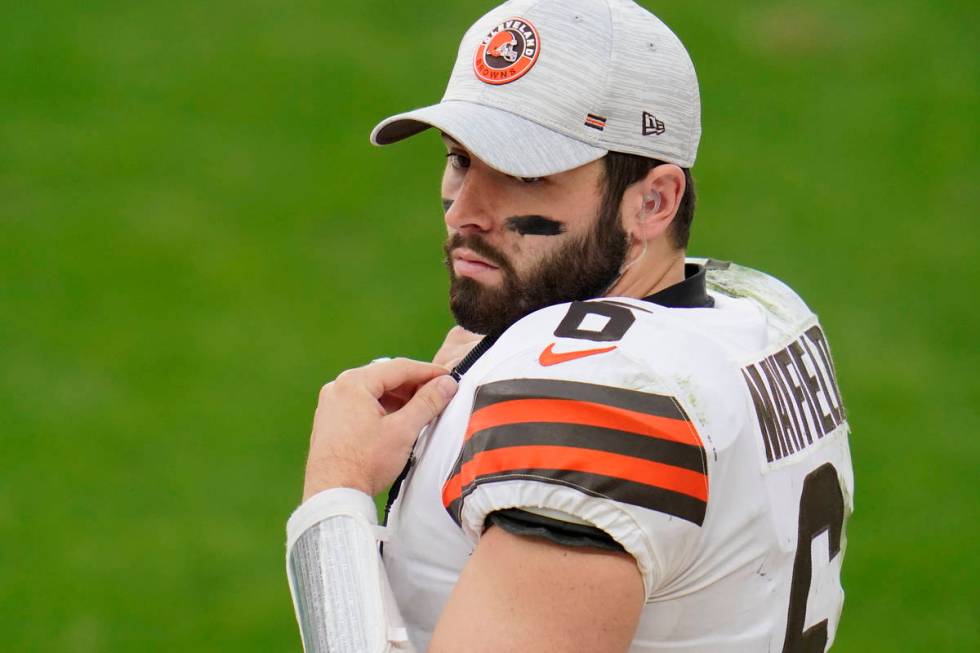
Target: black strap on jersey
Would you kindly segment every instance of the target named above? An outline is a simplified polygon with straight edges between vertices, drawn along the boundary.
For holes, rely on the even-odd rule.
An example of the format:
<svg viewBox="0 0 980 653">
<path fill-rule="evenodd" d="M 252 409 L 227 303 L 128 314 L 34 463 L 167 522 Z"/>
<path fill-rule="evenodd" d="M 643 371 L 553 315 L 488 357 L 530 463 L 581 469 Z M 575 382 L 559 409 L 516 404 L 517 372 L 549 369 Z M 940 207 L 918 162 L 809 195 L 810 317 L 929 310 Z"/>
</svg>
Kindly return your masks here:
<svg viewBox="0 0 980 653">
<path fill-rule="evenodd" d="M 463 374 L 470 369 L 475 362 L 486 353 L 499 337 L 499 334 L 485 336 L 453 369 L 449 374 L 459 383 Z"/>
<path fill-rule="evenodd" d="M 450 374 L 458 383 L 465 372 L 469 370 L 481 356 L 485 354 L 498 338 L 499 334 L 485 336 L 452 370 Z M 414 449 L 413 444 L 413 451 L 410 455 L 405 465 L 393 483 L 389 490 L 384 510 L 383 525 L 387 525 L 390 512 L 393 504 L 398 496 L 403 483 L 415 462 Z M 383 555 L 383 542 L 380 548 Z"/>
</svg>

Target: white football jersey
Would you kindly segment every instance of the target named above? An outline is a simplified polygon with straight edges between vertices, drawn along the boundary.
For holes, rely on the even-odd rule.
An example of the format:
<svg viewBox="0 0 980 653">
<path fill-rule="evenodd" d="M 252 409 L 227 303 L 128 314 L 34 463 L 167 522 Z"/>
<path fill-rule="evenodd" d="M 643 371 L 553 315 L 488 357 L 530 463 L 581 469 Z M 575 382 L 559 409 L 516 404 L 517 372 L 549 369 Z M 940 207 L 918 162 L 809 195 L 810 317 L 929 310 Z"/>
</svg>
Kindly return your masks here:
<svg viewBox="0 0 980 653">
<path fill-rule="evenodd" d="M 415 647 L 425 651 L 448 596 L 493 512 L 515 508 L 605 532 L 636 560 L 647 600 L 630 651 L 703 653 L 824 651 L 832 644 L 843 602 L 840 573 L 845 544 L 845 523 L 852 510 L 853 480 L 846 419 L 827 342 L 816 317 L 792 290 L 773 278 L 741 266 L 696 260 L 705 267 L 710 308 L 677 308 L 632 298 L 606 298 L 553 306 L 533 313 L 509 328 L 463 376 L 457 394 L 441 416 L 424 430 L 415 448 L 415 461 L 388 516 L 392 539 L 384 547 L 384 563 Z"/>
</svg>

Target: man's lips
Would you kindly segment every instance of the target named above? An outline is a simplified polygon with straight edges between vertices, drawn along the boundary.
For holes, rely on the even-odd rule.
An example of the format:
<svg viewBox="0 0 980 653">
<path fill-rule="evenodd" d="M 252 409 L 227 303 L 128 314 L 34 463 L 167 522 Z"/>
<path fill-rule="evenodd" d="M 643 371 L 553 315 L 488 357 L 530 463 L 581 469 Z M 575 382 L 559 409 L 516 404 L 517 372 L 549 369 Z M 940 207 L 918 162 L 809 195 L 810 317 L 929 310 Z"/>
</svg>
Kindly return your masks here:
<svg viewBox="0 0 980 653">
<path fill-rule="evenodd" d="M 467 276 L 476 278 L 483 276 L 489 276 L 495 273 L 499 268 L 474 252 L 466 248 L 457 248 L 451 252 L 451 256 L 454 273 L 458 276 Z"/>
</svg>

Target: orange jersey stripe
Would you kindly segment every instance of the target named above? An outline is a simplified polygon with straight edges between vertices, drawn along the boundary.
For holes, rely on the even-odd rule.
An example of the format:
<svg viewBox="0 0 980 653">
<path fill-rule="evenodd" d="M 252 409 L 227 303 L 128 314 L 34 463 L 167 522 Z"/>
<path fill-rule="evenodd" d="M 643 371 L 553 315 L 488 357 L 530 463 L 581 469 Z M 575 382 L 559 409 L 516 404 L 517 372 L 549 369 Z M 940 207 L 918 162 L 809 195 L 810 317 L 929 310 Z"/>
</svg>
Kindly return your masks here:
<svg viewBox="0 0 980 653">
<path fill-rule="evenodd" d="M 578 424 L 619 430 L 678 442 L 699 447 L 703 446 L 695 429 L 688 421 L 662 417 L 599 403 L 559 399 L 517 399 L 493 404 L 476 411 L 471 416 L 464 440 L 469 440 L 474 433 L 485 429 L 508 424 L 534 422 Z"/>
<path fill-rule="evenodd" d="M 622 455 L 588 449 L 556 446 L 518 446 L 478 453 L 467 463 L 462 466 L 461 471 L 446 483 L 443 490 L 443 504 L 447 507 L 460 496 L 463 488 L 471 483 L 479 476 L 494 474 L 504 475 L 514 470 L 556 469 L 589 473 L 628 480 L 684 494 L 706 502 L 708 497 L 708 482 L 704 474 L 664 464 Z"/>
</svg>

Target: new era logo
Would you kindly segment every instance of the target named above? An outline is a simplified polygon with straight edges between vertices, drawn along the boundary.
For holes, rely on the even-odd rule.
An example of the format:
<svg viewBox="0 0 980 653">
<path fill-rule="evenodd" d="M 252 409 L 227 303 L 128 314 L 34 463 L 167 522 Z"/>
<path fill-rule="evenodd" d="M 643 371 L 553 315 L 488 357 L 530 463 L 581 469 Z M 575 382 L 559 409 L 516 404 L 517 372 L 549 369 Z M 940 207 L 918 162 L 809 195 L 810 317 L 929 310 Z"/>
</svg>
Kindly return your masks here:
<svg viewBox="0 0 980 653">
<path fill-rule="evenodd" d="M 666 129 L 664 123 L 648 112 L 644 111 L 642 116 L 643 120 L 643 125 L 642 132 L 644 136 L 655 135 L 661 135 L 665 133 Z"/>
</svg>

